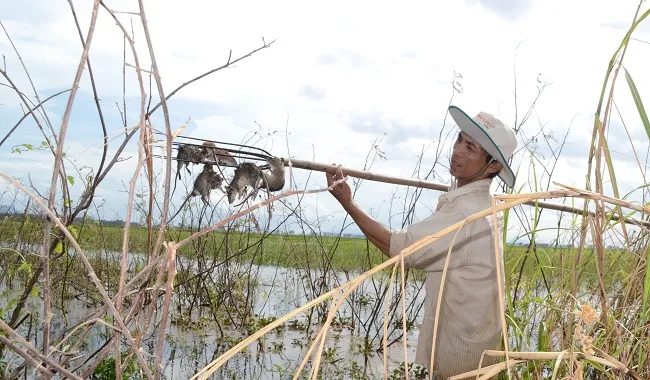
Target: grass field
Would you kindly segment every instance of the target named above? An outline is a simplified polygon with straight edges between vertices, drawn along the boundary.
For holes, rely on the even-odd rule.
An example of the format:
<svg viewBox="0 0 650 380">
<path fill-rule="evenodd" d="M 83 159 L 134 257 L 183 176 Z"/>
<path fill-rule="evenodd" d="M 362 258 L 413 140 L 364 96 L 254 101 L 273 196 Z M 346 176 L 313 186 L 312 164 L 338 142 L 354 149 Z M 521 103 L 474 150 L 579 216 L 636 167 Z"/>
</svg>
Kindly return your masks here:
<svg viewBox="0 0 650 380">
<path fill-rule="evenodd" d="M 366 239 L 327 236 L 294 235 L 272 234 L 262 238 L 260 233 L 218 230 L 195 242 L 181 248 L 180 253 L 186 257 L 201 257 L 215 262 L 229 260 L 258 264 L 294 268 L 328 268 L 345 271 L 364 271 L 384 261 L 385 256 Z M 537 280 L 551 282 L 561 281 L 568 270 L 565 263 L 569 262 L 578 254 L 576 249 L 545 247 L 533 249 L 523 246 L 507 246 L 505 253 L 506 277 L 507 281 L 519 279 L 524 282 Z M 108 226 L 93 222 L 73 225 L 73 231 L 79 234 L 81 247 L 89 251 L 106 252 L 120 252 L 122 248 L 123 228 L 119 226 Z M 6 218 L 0 225 L 0 241 L 15 241 L 20 230 L 23 243 L 38 244 L 42 241 L 42 229 L 39 221 L 27 220 L 24 224 L 16 218 Z M 634 257 L 623 250 L 607 249 L 610 266 L 605 273 L 606 284 L 621 280 L 630 272 L 635 261 Z M 130 232 L 129 253 L 145 253 L 147 246 L 147 227 L 132 226 Z M 581 276 L 588 286 L 596 284 L 596 266 L 592 249 L 586 249 L 582 257 Z M 169 228 L 165 240 L 181 241 L 195 231 L 187 229 Z"/>
</svg>

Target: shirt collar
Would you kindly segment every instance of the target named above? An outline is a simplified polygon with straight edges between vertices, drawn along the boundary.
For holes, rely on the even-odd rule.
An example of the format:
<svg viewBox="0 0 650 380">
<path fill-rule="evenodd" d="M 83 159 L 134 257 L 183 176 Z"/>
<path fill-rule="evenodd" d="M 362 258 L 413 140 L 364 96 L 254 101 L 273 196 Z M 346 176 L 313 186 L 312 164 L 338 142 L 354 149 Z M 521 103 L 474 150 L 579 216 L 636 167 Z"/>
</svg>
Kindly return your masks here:
<svg viewBox="0 0 650 380">
<path fill-rule="evenodd" d="M 472 193 L 482 193 L 484 192 L 489 193 L 490 186 L 492 182 L 492 178 L 487 178 L 481 180 L 472 182 L 466 185 L 461 187 L 457 187 L 457 181 L 454 180 L 447 193 L 443 194 L 439 197 L 439 202 L 447 202 L 451 201 L 460 196 Z"/>
</svg>

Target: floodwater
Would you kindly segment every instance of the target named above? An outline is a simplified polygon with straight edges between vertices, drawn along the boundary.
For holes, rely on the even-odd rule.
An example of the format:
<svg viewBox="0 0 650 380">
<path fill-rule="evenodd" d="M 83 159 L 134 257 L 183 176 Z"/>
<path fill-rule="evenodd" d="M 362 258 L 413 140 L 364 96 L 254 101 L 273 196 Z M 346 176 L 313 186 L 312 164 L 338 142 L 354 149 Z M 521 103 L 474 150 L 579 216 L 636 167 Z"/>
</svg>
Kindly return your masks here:
<svg viewBox="0 0 650 380">
<path fill-rule="evenodd" d="M 379 276 L 365 281 L 343 304 L 336 316 L 337 323 L 329 329 L 325 342 L 321 363 L 322 379 L 365 379 L 384 378 L 384 355 L 375 351 L 382 344 L 385 301 L 380 301 L 379 311 L 373 311 L 384 288 L 387 276 Z M 217 285 L 219 275 L 237 276 L 247 272 L 257 282 L 245 292 L 252 300 L 252 313 L 260 318 L 282 317 L 315 298 L 312 285 L 324 278 L 326 282 L 319 294 L 351 280 L 361 273 L 335 272 L 323 273 L 313 270 L 282 268 L 273 266 L 235 265 L 229 263 L 227 268 L 217 267 L 211 275 Z M 305 312 L 292 317 L 281 329 L 271 331 L 262 339 L 249 345 L 244 352 L 239 352 L 214 374 L 215 379 L 282 379 L 291 378 L 307 352 L 321 326 L 314 324 L 308 325 Z M 192 321 L 200 321 L 200 325 L 189 328 L 174 321 L 178 315 L 174 304 L 167 329 L 164 350 L 163 371 L 165 379 L 188 379 L 247 336 L 246 330 L 215 322 L 206 309 L 194 309 Z M 392 303 L 396 308 L 391 311 L 389 326 L 387 364 L 389 374 L 404 362 L 404 347 L 401 338 L 401 303 L 395 304 L 399 281 L 392 286 Z M 86 300 L 74 298 L 64 303 L 63 310 L 58 303 L 53 309 L 52 336 L 57 337 L 60 333 L 86 319 L 94 309 L 86 306 Z M 423 315 L 417 311 L 425 296 L 420 282 L 409 280 L 406 287 L 406 301 L 413 324 L 407 336 L 407 353 L 409 362 L 414 359 L 419 324 Z M 107 329 L 99 325 L 84 342 L 82 354 L 94 353 L 106 340 Z M 22 288 L 0 284 L 0 310 L 5 310 L 10 299 L 17 297 Z M 42 326 L 30 325 L 29 320 L 20 327 L 20 333 L 24 336 L 28 330 L 32 332 L 30 336 L 34 345 L 40 348 L 42 336 Z M 25 310 L 38 317 L 42 312 L 42 289 L 39 289 L 39 297 L 30 297 Z M 178 266 L 197 273 L 203 265 L 194 260 L 179 257 Z M 143 342 L 144 355 L 154 353 L 158 333 Z M 143 265 L 144 257 L 138 254 L 129 255 L 130 265 Z M 119 261 L 120 254 L 116 252 L 97 254 L 105 259 Z M 372 349 L 363 354 L 364 339 L 367 334 L 372 341 Z M 531 328 L 532 334 L 528 338 L 532 344 L 536 339 L 535 329 Z M 83 364 L 83 358 L 73 363 L 72 369 Z M 310 368 L 309 361 L 302 374 L 308 376 Z M 8 353 L 4 360 L 11 360 L 12 353 Z M 176 303 L 179 297 L 175 294 L 172 300 Z M 356 321 L 354 326 L 349 325 L 351 321 Z"/>
<path fill-rule="evenodd" d="M 354 295 L 354 299 L 343 304 L 337 315 L 337 321 L 352 321 L 354 315 L 366 322 L 364 327 L 357 324 L 353 329 L 345 324 L 330 329 L 325 342 L 321 364 L 322 378 L 383 378 L 384 370 L 383 354 L 373 350 L 381 345 L 385 301 L 380 308 L 376 320 L 370 321 L 378 290 L 384 278 L 375 278 L 375 283 L 367 279 Z M 305 312 L 294 317 L 281 331 L 273 330 L 261 340 L 248 346 L 245 352 L 236 354 L 230 361 L 216 372 L 213 378 L 254 379 L 279 379 L 292 378 L 295 370 L 303 359 L 320 326 L 312 324 L 307 330 Z M 210 315 L 200 310 L 193 315 L 197 320 L 202 317 L 205 322 L 201 328 L 185 328 L 174 323 L 168 324 L 163 363 L 164 377 L 170 379 L 188 379 L 237 343 L 237 339 L 248 336 L 245 330 L 211 323 Z M 253 291 L 253 312 L 261 317 L 280 317 L 311 301 L 307 294 L 306 271 L 268 266 L 252 266 L 250 270 L 257 283 Z M 73 299 L 64 303 L 65 315 L 59 307 L 53 309 L 52 330 L 54 338 L 65 329 L 85 319 L 94 309 L 88 307 L 80 300 Z M 389 373 L 404 361 L 403 341 L 399 339 L 401 332 L 401 304 L 391 322 L 398 327 L 389 327 L 389 342 L 396 340 L 388 349 L 388 365 Z M 84 343 L 84 353 L 92 353 L 105 342 L 106 329 L 97 327 Z M 423 301 L 424 291 L 417 291 L 422 284 L 412 281 L 407 286 L 407 305 L 414 301 L 415 306 Z M 421 316 L 417 316 L 415 326 L 407 335 L 407 352 L 409 361 L 414 360 L 417 329 Z M 354 278 L 360 273 L 327 273 L 330 288 Z M 0 284 L 0 311 L 6 307 L 8 300 L 16 296 L 21 289 L 8 289 L 5 284 Z M 31 342 L 40 348 L 42 326 L 31 326 L 26 322 L 21 328 L 21 334 L 25 334 L 27 330 L 36 331 L 36 337 Z M 42 302 L 40 298 L 31 297 L 26 308 L 35 315 L 42 313 Z M 373 349 L 367 356 L 361 352 L 367 327 L 370 338 L 374 338 Z M 158 334 L 142 343 L 144 352 L 153 354 Z M 143 257 L 131 254 L 131 261 L 140 261 Z M 182 258 L 180 264 L 197 265 Z M 303 371 L 304 377 L 309 374 L 310 364 Z M 311 278 L 318 277 L 316 272 L 310 271 Z M 361 296 L 365 297 L 365 302 L 358 302 Z M 118 253 L 110 253 L 118 260 Z M 83 364 L 83 358 L 74 365 Z M 393 299 L 396 288 L 392 287 Z"/>
<path fill-rule="evenodd" d="M 247 352 L 237 354 L 218 372 L 217 378 L 276 379 L 291 378 L 295 369 L 303 359 L 320 326 L 312 326 L 310 333 L 311 339 L 307 339 L 304 329 L 285 328 L 281 331 L 272 331 L 267 334 L 262 344 L 254 343 L 248 346 Z M 256 289 L 255 306 L 256 314 L 266 317 L 280 317 L 309 302 L 304 290 L 304 279 L 298 270 L 258 265 L 255 269 L 259 282 Z M 356 360 L 360 373 L 364 372 L 370 378 L 382 378 L 384 371 L 383 354 L 372 353 L 366 359 L 358 347 L 363 343 L 363 331 L 354 333 L 343 327 L 329 330 L 324 348 L 329 354 L 323 357 L 325 373 L 323 378 L 351 378 L 352 362 Z M 216 334 L 207 333 L 199 334 L 195 331 L 181 331 L 173 326 L 170 332 L 171 339 L 177 344 L 168 343 L 165 352 L 167 358 L 165 372 L 172 378 L 189 378 L 223 352 Z M 389 347 L 388 354 L 389 372 L 398 367 L 404 359 L 403 343 L 401 340 Z M 412 329 L 407 336 L 409 361 L 414 360 L 417 329 Z M 338 315 L 343 320 L 354 317 L 349 303 L 344 303 Z M 370 303 L 357 311 L 361 320 L 366 320 L 370 315 L 374 304 Z M 234 339 L 247 337 L 242 332 L 230 330 L 227 334 Z M 305 324 L 305 316 L 303 312 L 291 320 Z M 383 307 L 380 313 L 380 320 L 373 325 L 380 327 L 383 322 Z M 338 281 L 345 282 L 345 274 L 337 272 Z M 413 292 L 407 291 L 407 303 L 413 299 Z M 415 300 L 422 301 L 425 292 L 420 292 Z M 360 292 L 365 294 L 369 287 L 366 283 Z M 399 336 L 401 329 L 392 333 L 391 338 Z M 186 354 L 189 349 L 195 357 L 190 359 Z M 309 366 L 302 372 L 309 375 Z M 375 339 L 375 344 L 381 342 Z"/>
</svg>

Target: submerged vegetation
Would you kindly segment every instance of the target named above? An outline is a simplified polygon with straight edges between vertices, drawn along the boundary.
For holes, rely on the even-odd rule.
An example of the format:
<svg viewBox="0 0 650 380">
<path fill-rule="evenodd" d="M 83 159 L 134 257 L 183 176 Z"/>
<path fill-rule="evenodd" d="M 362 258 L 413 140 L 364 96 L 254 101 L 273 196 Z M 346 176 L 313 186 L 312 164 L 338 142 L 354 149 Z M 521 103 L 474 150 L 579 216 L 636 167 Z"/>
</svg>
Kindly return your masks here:
<svg viewBox="0 0 650 380">
<path fill-rule="evenodd" d="M 0 195 L 0 203 L 25 211 L 0 219 L 0 374 L 7 379 L 29 377 L 36 373 L 98 379 L 127 378 L 205 378 L 215 373 L 219 378 L 308 378 L 310 370 L 327 379 L 406 378 L 426 378 L 423 370 L 404 359 L 413 350 L 423 301 L 423 273 L 413 270 L 403 272 L 365 239 L 345 237 L 347 219 L 337 231 L 325 235 L 317 223 L 309 223 L 300 202 L 311 195 L 295 187 L 264 204 L 283 204 L 279 226 L 269 230 L 264 218 L 270 207 L 227 213 L 216 207 L 204 215 L 195 202 L 189 202 L 191 227 L 168 226 L 162 222 L 170 214 L 170 161 L 159 178 L 153 168 L 151 119 L 157 110 L 168 116 L 166 101 L 185 85 L 169 93 L 160 104 L 144 108 L 151 95 L 141 86 L 140 124 L 130 128 L 124 123 L 123 138 L 110 153 L 105 145 L 100 167 L 78 169 L 84 190 L 78 200 L 68 198 L 75 177 L 58 173 L 72 168 L 63 159 L 69 107 L 56 139 L 39 146 L 20 144 L 22 155 L 36 149 L 51 151 L 56 161 L 53 184 L 47 195 L 14 180 L 0 170 L 0 176 L 10 184 Z M 510 357 L 488 374 L 522 379 L 539 378 L 650 378 L 650 241 L 647 228 L 619 223 L 611 215 L 650 220 L 644 162 L 634 153 L 640 171 L 638 187 L 625 195 L 618 187 L 606 136 L 614 114 L 613 91 L 633 31 L 650 13 L 640 4 L 632 25 L 608 65 L 594 123 L 586 186 L 591 192 L 564 188 L 564 192 L 546 193 L 565 143 L 543 128 L 533 136 L 518 135 L 525 143 L 532 177 L 503 198 L 507 227 L 519 222 L 524 231 L 504 230 L 503 241 L 520 243 L 505 246 L 504 299 L 508 350 L 485 354 Z M 99 205 L 94 194 L 126 145 L 136 140 L 142 146 L 131 186 L 125 226 L 98 223 L 89 217 Z M 552 211 L 513 204 L 518 200 L 551 197 L 585 199 L 585 216 L 557 212 L 556 238 L 544 244 L 538 240 L 541 218 Z M 405 202 L 397 213 L 402 225 L 413 222 L 423 189 L 396 188 Z M 632 97 L 650 144 L 650 126 L 643 99 L 627 69 L 624 84 Z M 430 178 L 432 173 L 443 172 L 441 147 L 432 163 L 417 161 L 414 177 Z M 98 11 L 114 19 L 124 36 L 126 52 L 134 41 L 115 13 L 96 1 L 90 31 Z M 515 130 L 522 131 L 545 88 L 540 84 L 535 98 L 515 122 Z M 21 98 L 30 118 L 54 131 L 48 118 L 35 111 L 31 100 Z M 84 53 L 73 88 L 77 86 L 82 75 L 95 78 Z M 204 75 L 211 74 L 272 46 L 264 40 L 262 46 Z M 363 166 L 367 171 L 382 153 L 374 142 Z M 171 151 L 172 128 L 166 117 L 164 147 Z M 142 34 L 148 36 L 144 8 L 140 8 Z M 459 74 L 454 76 L 452 97 L 460 91 Z M 92 41 L 90 32 L 81 42 L 87 54 Z M 541 154 L 536 142 L 546 143 L 551 154 Z M 284 221 L 293 219 L 297 233 L 290 233 Z M 144 84 L 146 71 L 135 70 L 140 84 Z M 138 52 L 133 47 L 130 59 L 138 66 Z M 351 180 L 355 191 L 368 183 Z M 145 181 L 144 190 L 135 188 L 138 180 Z M 152 75 L 151 82 L 159 85 L 160 76 Z M 147 38 L 148 55 L 155 51 Z M 451 129 L 443 125 L 440 137 Z M 18 94 L 30 92 L 13 87 Z M 129 220 L 142 220 L 138 227 Z M 105 141 L 110 141 L 102 124 Z"/>
</svg>

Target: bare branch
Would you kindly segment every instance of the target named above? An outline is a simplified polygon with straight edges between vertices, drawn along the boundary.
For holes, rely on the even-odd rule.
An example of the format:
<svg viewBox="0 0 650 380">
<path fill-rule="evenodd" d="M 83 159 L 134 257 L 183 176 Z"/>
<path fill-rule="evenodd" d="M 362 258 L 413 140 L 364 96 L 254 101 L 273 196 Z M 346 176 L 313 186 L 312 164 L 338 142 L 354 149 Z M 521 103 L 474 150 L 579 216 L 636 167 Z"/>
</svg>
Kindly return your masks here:
<svg viewBox="0 0 650 380">
<path fill-rule="evenodd" d="M 102 130 L 104 142 L 102 156 L 97 171 L 99 174 L 102 170 L 106 160 L 108 145 L 107 129 L 100 103 L 94 76 L 89 56 L 86 60 L 87 61 L 88 71 L 91 83 L 92 90 Z M 77 17 L 72 0 L 68 0 L 75 23 L 82 45 L 85 50 L 86 44 Z"/>
<path fill-rule="evenodd" d="M 6 333 L 8 337 L 16 341 L 22 345 L 28 352 L 37 357 L 43 362 L 50 366 L 53 369 L 69 378 L 74 379 L 81 379 L 77 376 L 63 368 L 54 361 L 49 357 L 40 353 L 38 349 L 37 349 L 24 339 L 18 334 L 8 325 L 0 318 L 0 328 Z"/>
<path fill-rule="evenodd" d="M 26 363 L 28 363 L 32 366 L 38 371 L 42 373 L 47 376 L 54 376 L 54 373 L 48 369 L 42 366 L 42 363 L 36 360 L 27 352 L 21 348 L 13 344 L 10 340 L 6 338 L 2 335 L 0 335 L 0 342 L 5 345 L 25 359 Z M 8 378 L 12 378 L 10 375 Z"/>
<path fill-rule="evenodd" d="M 49 100 L 53 98 L 66 92 L 70 91 L 70 89 L 68 89 L 56 93 L 48 97 L 38 104 L 33 108 L 28 111 L 30 112 L 25 113 L 0 142 L 0 147 L 5 142 L 18 127 L 22 122 L 24 119 L 33 114 L 33 112 L 40 108 Z"/>
<path fill-rule="evenodd" d="M 259 48 L 255 49 L 250 52 L 246 54 L 241 56 L 233 61 L 230 60 L 230 54 L 226 64 L 211 70 L 192 79 L 184 83 L 171 92 L 164 100 L 168 100 L 180 90 L 186 86 L 204 77 L 223 69 L 231 66 L 242 60 L 251 56 L 259 51 L 269 47 L 277 40 L 274 40 L 269 43 L 264 45 Z M 160 102 L 149 111 L 148 115 L 152 114 L 160 107 L 162 102 Z"/>
<path fill-rule="evenodd" d="M 3 29 L 13 49 L 20 62 L 29 81 L 37 101 L 40 103 L 42 103 L 39 96 L 28 70 L 18 50 L 10 36 L 10 35 L 0 20 L 0 25 Z M 56 135 L 53 129 L 52 123 L 50 122 L 49 118 L 45 109 L 43 109 L 43 115 L 51 131 L 56 139 Z M 5 63 L 5 72 L 6 70 L 6 61 Z"/>
<path fill-rule="evenodd" d="M 85 46 L 79 63 L 61 125 L 57 142 L 54 166 L 50 187 L 48 202 L 48 209 L 53 210 L 54 208 L 59 170 L 62 164 L 63 148 L 67 132 L 68 124 L 74 101 L 88 56 L 96 21 L 99 4 L 99 0 L 95 0 L 88 33 L 87 43 Z M 49 347 L 51 314 L 50 309 L 51 305 L 50 282 L 50 253 L 48 249 L 51 241 L 51 223 L 45 223 L 42 251 L 43 257 L 43 312 L 44 316 L 43 335 L 43 353 L 47 356 Z M 65 182 L 65 177 L 61 179 Z"/>
</svg>

